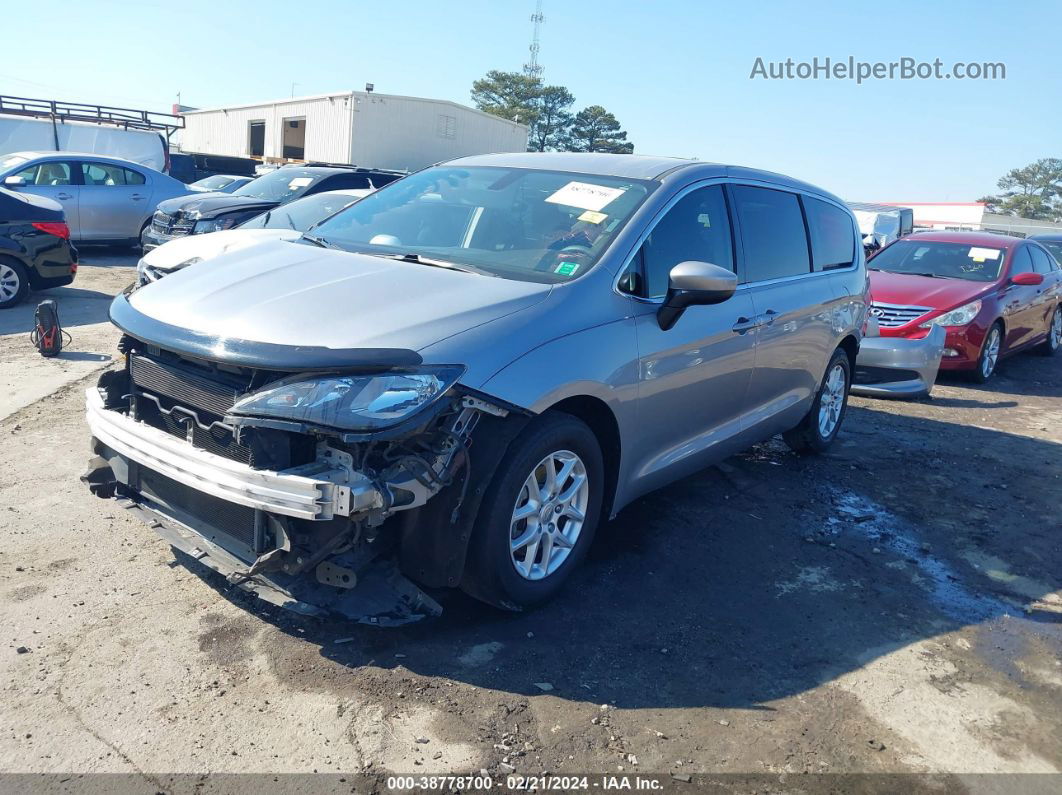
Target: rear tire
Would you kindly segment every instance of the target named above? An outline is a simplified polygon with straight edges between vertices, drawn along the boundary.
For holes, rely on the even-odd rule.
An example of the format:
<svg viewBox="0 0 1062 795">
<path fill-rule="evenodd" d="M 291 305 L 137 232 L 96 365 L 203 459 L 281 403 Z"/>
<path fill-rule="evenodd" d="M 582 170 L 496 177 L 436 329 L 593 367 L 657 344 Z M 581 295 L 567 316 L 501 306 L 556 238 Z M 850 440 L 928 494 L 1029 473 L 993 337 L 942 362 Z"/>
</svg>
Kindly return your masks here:
<svg viewBox="0 0 1062 795">
<path fill-rule="evenodd" d="M 994 373 L 1002 350 L 1003 340 L 1002 324 L 997 321 L 986 334 L 975 368 L 968 372 L 969 379 L 975 383 L 980 384 L 986 383 Z"/>
<path fill-rule="evenodd" d="M 1046 340 L 1036 348 L 1037 352 L 1045 356 L 1052 356 L 1057 354 L 1062 347 L 1062 305 L 1058 305 L 1055 309 L 1048 327 L 1048 336 Z"/>
<path fill-rule="evenodd" d="M 29 280 L 28 273 L 24 266 L 16 260 L 5 257 L 0 257 L 0 309 L 10 308 L 21 302 L 29 292 Z"/>
<path fill-rule="evenodd" d="M 554 596 L 584 557 L 591 543 L 599 520 L 604 488 L 604 464 L 598 440 L 584 422 L 564 413 L 547 413 L 533 420 L 513 442 L 496 470 L 479 510 L 471 540 L 462 589 L 481 601 L 509 610 L 520 610 L 543 602 Z M 555 477 L 548 477 L 551 466 Z"/>
<path fill-rule="evenodd" d="M 793 451 L 801 454 L 822 453 L 832 445 L 843 423 L 851 384 L 851 363 L 845 350 L 838 348 L 832 356 L 810 410 L 796 427 L 783 433 L 783 439 Z"/>
</svg>

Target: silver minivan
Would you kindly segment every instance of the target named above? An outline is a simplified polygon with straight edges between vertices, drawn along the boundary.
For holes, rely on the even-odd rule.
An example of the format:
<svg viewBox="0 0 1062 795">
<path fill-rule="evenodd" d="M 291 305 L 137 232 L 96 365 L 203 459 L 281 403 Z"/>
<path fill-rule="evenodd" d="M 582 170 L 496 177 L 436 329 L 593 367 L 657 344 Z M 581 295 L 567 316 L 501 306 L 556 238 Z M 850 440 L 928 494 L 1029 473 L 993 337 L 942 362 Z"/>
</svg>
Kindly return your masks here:
<svg viewBox="0 0 1062 795">
<path fill-rule="evenodd" d="M 124 368 L 108 372 L 86 396 L 95 455 L 84 478 L 97 495 L 127 499 L 175 549 L 267 600 L 309 613 L 334 611 L 371 624 L 402 623 L 442 609 L 424 589 L 456 586 L 491 604 L 517 610 L 552 597 L 584 556 L 599 525 L 637 497 L 779 433 L 798 452 L 822 451 L 833 442 L 841 426 L 868 307 L 868 281 L 855 218 L 841 200 L 811 185 L 764 171 L 684 160 L 627 155 L 522 153 L 467 157 L 427 169 L 385 187 L 291 240 L 266 240 L 191 266 L 114 301 L 110 317 L 123 331 Z"/>
</svg>

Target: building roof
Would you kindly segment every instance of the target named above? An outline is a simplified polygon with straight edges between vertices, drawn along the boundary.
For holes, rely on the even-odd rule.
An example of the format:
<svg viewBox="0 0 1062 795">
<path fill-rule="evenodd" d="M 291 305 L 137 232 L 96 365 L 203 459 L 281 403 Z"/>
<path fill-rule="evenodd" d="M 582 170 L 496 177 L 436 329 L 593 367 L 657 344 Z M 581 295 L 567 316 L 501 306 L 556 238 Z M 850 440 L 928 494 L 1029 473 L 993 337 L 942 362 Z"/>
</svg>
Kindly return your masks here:
<svg viewBox="0 0 1062 795">
<path fill-rule="evenodd" d="M 180 115 L 187 116 L 225 111 L 294 104 L 325 100 L 352 98 L 360 101 L 368 99 L 398 99 L 449 105 L 469 113 L 482 115 L 501 122 L 526 129 L 527 125 L 523 124 L 448 100 L 401 95 L 391 95 L 374 92 L 346 91 L 342 92 L 281 98 L 273 100 L 182 111 Z"/>
</svg>

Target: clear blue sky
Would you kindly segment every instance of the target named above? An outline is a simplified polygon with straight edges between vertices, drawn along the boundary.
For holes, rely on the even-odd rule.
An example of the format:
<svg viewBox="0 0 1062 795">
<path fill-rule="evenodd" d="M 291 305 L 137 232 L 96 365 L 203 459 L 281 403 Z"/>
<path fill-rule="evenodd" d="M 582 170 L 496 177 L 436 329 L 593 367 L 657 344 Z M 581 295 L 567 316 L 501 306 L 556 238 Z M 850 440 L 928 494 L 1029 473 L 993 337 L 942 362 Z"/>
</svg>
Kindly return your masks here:
<svg viewBox="0 0 1062 795">
<path fill-rule="evenodd" d="M 545 0 L 540 57 L 546 81 L 569 86 L 579 107 L 599 103 L 616 114 L 639 152 L 693 157 L 775 170 L 810 181 L 854 200 L 969 201 L 992 191 L 1003 172 L 1045 156 L 1062 157 L 1062 80 L 1056 34 L 1062 27 L 1062 4 L 1058 0 L 921 2 L 894 0 L 884 3 L 675 0 L 617 2 Z M 85 2 L 18 4 L 18 28 L 42 34 L 5 36 L 0 64 L 0 93 L 166 109 L 180 91 L 183 103 L 200 107 L 261 101 L 296 95 L 359 89 L 373 81 L 378 92 L 442 98 L 468 103 L 470 83 L 490 69 L 518 70 L 528 55 L 534 0 L 400 0 L 361 2 L 350 0 L 216 0 Z M 769 61 L 852 57 L 862 61 L 924 60 L 1005 62 L 1006 81 L 880 81 L 861 84 L 831 80 L 762 81 L 748 78 L 757 55 Z"/>
</svg>

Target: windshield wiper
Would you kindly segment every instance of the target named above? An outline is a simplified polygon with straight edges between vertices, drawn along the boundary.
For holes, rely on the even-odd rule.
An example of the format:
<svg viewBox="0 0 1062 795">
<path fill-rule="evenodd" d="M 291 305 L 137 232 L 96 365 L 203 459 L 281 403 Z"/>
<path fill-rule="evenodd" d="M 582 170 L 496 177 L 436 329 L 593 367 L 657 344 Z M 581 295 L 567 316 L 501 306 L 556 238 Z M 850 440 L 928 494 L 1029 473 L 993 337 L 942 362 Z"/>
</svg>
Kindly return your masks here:
<svg viewBox="0 0 1062 795">
<path fill-rule="evenodd" d="M 910 275 L 915 275 L 932 278 L 946 278 L 934 273 L 924 272 L 915 272 Z"/>
<path fill-rule="evenodd" d="M 312 243 L 320 247 L 332 249 L 338 248 L 339 247 L 321 238 L 304 232 L 299 239 Z"/>
<path fill-rule="evenodd" d="M 410 252 L 398 254 L 374 253 L 373 255 L 395 260 L 425 265 L 480 275 L 485 275 L 480 271 L 457 265 L 449 261 L 423 257 L 419 254 Z"/>
</svg>

